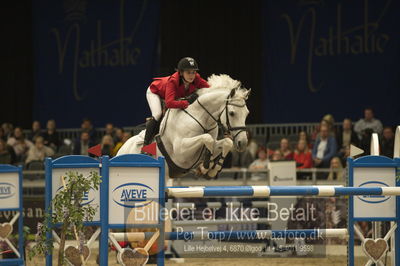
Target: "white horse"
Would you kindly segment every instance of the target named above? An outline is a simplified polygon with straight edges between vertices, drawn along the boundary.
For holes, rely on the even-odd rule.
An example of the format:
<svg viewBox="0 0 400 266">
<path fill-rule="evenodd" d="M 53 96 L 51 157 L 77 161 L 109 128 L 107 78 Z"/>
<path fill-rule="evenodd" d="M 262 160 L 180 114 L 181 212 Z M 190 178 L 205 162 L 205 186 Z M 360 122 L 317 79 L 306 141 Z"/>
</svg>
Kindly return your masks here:
<svg viewBox="0 0 400 266">
<path fill-rule="evenodd" d="M 246 101 L 251 90 L 241 88 L 241 83 L 224 74 L 220 75 L 213 75 L 207 79 L 211 88 L 204 88 L 197 91 L 199 95 L 198 99 L 185 110 L 177 109 L 168 109 L 160 125 L 160 134 L 156 136 L 157 142 L 157 154 L 162 154 L 166 159 L 168 166 L 167 174 L 173 178 L 178 177 L 192 169 L 199 169 L 203 175 L 210 177 L 215 177 L 221 169 L 225 157 L 234 145 L 235 149 L 239 151 L 244 151 L 248 141 L 246 132 L 245 121 L 249 113 L 246 105 Z M 117 155 L 125 154 L 140 153 L 144 137 L 145 129 L 137 135 L 130 138 L 120 149 Z M 217 140 L 218 129 L 222 127 L 225 134 L 231 136 Z"/>
</svg>

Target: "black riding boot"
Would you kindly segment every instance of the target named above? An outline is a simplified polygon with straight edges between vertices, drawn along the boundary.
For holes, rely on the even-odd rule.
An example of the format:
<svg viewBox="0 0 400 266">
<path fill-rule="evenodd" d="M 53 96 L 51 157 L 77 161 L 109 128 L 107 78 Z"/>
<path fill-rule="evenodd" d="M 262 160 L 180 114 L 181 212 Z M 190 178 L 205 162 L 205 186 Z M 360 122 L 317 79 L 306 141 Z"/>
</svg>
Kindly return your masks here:
<svg viewBox="0 0 400 266">
<path fill-rule="evenodd" d="M 144 140 L 144 146 L 151 144 L 151 142 L 154 136 L 156 135 L 158 127 L 158 121 L 156 120 L 153 117 L 147 121 L 146 124 L 146 130 Z"/>
</svg>

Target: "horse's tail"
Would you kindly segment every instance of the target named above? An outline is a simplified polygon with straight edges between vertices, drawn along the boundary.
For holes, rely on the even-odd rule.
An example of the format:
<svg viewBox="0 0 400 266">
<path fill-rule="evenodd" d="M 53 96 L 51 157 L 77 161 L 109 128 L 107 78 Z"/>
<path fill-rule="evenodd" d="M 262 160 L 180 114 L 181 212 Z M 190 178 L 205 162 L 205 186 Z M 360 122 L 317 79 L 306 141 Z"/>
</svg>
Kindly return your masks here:
<svg viewBox="0 0 400 266">
<path fill-rule="evenodd" d="M 145 130 L 142 130 L 140 133 L 130 138 L 122 145 L 117 154 L 117 155 L 128 154 L 139 154 L 144 141 Z"/>
</svg>

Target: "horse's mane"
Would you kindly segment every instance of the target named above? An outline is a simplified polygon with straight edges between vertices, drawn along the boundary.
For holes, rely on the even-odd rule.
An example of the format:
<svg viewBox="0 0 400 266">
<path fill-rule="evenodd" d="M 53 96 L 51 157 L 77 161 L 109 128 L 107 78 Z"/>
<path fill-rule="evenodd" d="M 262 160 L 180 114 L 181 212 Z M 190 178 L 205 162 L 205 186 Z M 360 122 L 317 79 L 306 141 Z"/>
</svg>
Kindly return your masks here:
<svg viewBox="0 0 400 266">
<path fill-rule="evenodd" d="M 211 88 L 204 88 L 197 90 L 197 94 L 202 95 L 208 93 L 214 92 L 217 90 L 221 90 L 230 91 L 233 89 L 242 87 L 241 86 L 241 82 L 233 79 L 228 75 L 226 74 L 221 74 L 219 75 L 213 74 L 208 78 L 207 82 L 209 83 L 210 87 Z"/>
</svg>

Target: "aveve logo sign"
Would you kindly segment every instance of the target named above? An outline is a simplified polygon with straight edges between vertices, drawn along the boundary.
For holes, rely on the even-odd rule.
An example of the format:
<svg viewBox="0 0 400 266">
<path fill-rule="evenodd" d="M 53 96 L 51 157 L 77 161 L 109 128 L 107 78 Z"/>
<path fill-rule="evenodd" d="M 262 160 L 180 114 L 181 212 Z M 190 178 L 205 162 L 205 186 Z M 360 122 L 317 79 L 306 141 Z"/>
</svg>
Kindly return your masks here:
<svg viewBox="0 0 400 266">
<path fill-rule="evenodd" d="M 0 199 L 4 199 L 13 197 L 16 193 L 16 186 L 15 188 L 14 184 L 4 182 L 0 182 Z"/>
<path fill-rule="evenodd" d="M 391 196 L 377 195 L 363 195 L 361 196 L 357 196 L 360 200 L 364 202 L 373 204 L 385 202 L 391 198 Z M 378 181 L 369 181 L 359 185 L 359 187 L 367 188 L 370 187 L 389 187 L 386 183 Z"/>
<path fill-rule="evenodd" d="M 88 191 L 83 193 L 85 194 L 82 197 L 82 202 L 81 206 L 87 205 L 91 203 L 95 200 L 96 191 L 92 188 Z M 63 189 L 63 186 L 62 186 L 58 188 L 56 193 Z"/>
<path fill-rule="evenodd" d="M 123 207 L 130 208 L 134 208 L 143 207 L 152 203 L 154 198 L 158 197 L 154 195 L 154 190 L 150 187 L 144 184 L 140 183 L 126 183 L 120 185 L 112 190 L 112 198 L 115 203 Z"/>
</svg>

